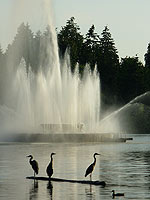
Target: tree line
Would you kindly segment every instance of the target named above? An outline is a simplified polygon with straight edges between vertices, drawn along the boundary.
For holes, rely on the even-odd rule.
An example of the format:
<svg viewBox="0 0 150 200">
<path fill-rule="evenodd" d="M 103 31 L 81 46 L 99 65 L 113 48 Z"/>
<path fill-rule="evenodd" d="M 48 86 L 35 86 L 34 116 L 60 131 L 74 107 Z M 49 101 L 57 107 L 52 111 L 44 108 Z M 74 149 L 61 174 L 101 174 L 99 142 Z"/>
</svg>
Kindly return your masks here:
<svg viewBox="0 0 150 200">
<path fill-rule="evenodd" d="M 150 90 L 150 43 L 148 44 L 147 51 L 145 54 L 145 63 L 143 64 L 139 59 L 137 55 L 133 57 L 127 57 L 119 59 L 119 55 L 113 39 L 109 30 L 108 26 L 105 26 L 104 29 L 100 35 L 94 31 L 96 26 L 92 25 L 84 36 L 80 31 L 80 28 L 75 21 L 75 17 L 72 17 L 67 21 L 65 26 L 61 27 L 59 32 L 56 28 L 58 42 L 59 52 L 60 57 L 64 57 L 66 50 L 68 50 L 70 55 L 71 69 L 73 74 L 76 64 L 78 63 L 81 76 L 87 63 L 90 65 L 91 71 L 97 66 L 97 70 L 99 74 L 100 78 L 102 95 L 102 100 L 105 106 L 104 108 L 108 106 L 120 104 L 125 104 L 138 95 Z M 14 68 L 19 65 L 19 64 L 23 56 L 26 63 L 27 71 L 28 73 L 29 65 L 35 74 L 41 66 L 45 66 L 48 62 L 49 57 L 47 50 L 47 41 L 50 41 L 52 36 L 48 26 L 42 34 L 41 30 L 34 34 L 30 28 L 29 24 L 22 23 L 19 27 L 12 43 L 8 45 L 8 46 L 4 53 L 2 48 L 0 48 L 0 80 L 7 68 L 8 71 L 10 64 Z"/>
</svg>

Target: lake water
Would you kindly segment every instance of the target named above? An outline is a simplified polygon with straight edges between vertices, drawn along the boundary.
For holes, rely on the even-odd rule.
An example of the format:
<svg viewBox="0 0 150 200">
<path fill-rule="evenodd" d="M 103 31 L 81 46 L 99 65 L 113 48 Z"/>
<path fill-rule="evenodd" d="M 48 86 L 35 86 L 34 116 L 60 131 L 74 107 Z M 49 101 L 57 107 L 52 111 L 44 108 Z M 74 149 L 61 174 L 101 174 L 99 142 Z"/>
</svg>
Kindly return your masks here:
<svg viewBox="0 0 150 200">
<path fill-rule="evenodd" d="M 126 143 L 100 143 L 70 144 L 72 143 L 48 144 L 10 143 L 0 143 L 0 200 L 29 200 L 27 199 L 46 200 L 50 199 L 59 200 L 92 199 L 94 200 L 99 199 L 112 199 L 111 192 L 113 189 L 117 192 L 123 192 L 126 196 L 115 199 L 133 199 L 137 200 L 150 199 L 150 136 L 146 135 L 132 135 L 133 140 Z M 93 174 L 93 180 L 106 181 L 106 187 L 74 183 L 69 183 L 51 182 L 51 185 L 46 181 L 35 181 L 26 179 L 27 176 L 32 176 L 33 172 L 25 155 L 33 154 L 35 159 L 38 161 L 40 169 L 39 176 L 46 176 L 45 170 L 49 162 L 51 152 L 56 152 L 56 156 L 54 158 L 54 173 L 53 177 L 71 179 L 88 180 L 89 177 L 84 178 L 85 171 L 89 164 L 93 162 L 93 153 L 97 152 L 101 154 L 101 156 L 97 156 L 97 162 Z"/>
</svg>

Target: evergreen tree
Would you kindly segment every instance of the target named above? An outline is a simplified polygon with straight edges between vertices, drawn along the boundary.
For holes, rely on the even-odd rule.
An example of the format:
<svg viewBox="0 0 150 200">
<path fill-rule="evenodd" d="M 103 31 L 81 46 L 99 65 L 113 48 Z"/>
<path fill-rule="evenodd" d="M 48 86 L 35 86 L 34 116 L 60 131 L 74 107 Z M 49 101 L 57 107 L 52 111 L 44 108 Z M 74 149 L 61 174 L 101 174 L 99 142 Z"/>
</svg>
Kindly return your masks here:
<svg viewBox="0 0 150 200">
<path fill-rule="evenodd" d="M 41 41 L 42 35 L 41 31 L 38 31 L 35 35 L 35 37 L 33 39 L 33 46 L 32 50 L 33 48 L 32 59 L 32 66 L 33 64 L 32 68 L 34 72 L 37 72 L 41 64 L 41 52 L 42 54 L 41 49 Z"/>
<path fill-rule="evenodd" d="M 72 71 L 74 71 L 74 68 L 77 62 L 79 63 L 80 54 L 83 42 L 83 36 L 81 35 L 79 26 L 75 23 L 75 19 L 76 18 L 72 17 L 67 21 L 66 26 L 62 27 L 62 28 L 58 34 L 58 43 L 60 50 L 60 55 L 63 56 L 67 48 L 68 48 L 70 52 L 70 56 L 71 62 Z"/>
<path fill-rule="evenodd" d="M 102 33 L 102 37 L 100 39 L 100 45 L 98 61 L 97 60 L 98 65 L 98 69 L 100 73 L 101 78 L 102 88 L 106 94 L 117 94 L 117 83 L 119 64 L 119 58 L 117 50 L 115 46 L 115 44 L 110 32 L 107 26 L 106 25 Z"/>
<path fill-rule="evenodd" d="M 93 24 L 88 31 L 85 37 L 85 39 L 83 45 L 82 55 L 82 59 L 84 59 L 83 65 L 84 64 L 89 63 L 91 67 L 92 71 L 94 69 L 96 62 L 97 64 L 97 59 L 99 47 L 100 41 L 99 35 L 96 33 L 95 32 L 95 27 Z"/>
<path fill-rule="evenodd" d="M 147 53 L 145 55 L 145 67 L 146 67 L 150 68 L 150 44 L 149 42 L 147 49 Z"/>
<path fill-rule="evenodd" d="M 32 60 L 33 50 L 33 34 L 29 26 L 29 24 L 26 24 L 25 28 L 24 39 L 22 46 L 23 48 L 23 56 L 25 60 L 27 68 L 28 71 L 29 66 L 33 67 L 34 63 L 34 57 Z"/>
<path fill-rule="evenodd" d="M 41 48 L 40 50 L 41 54 L 40 52 L 41 65 L 44 67 L 48 65 L 49 65 L 50 61 L 54 55 L 52 55 L 53 53 L 53 49 L 50 48 L 54 48 L 52 42 L 52 34 L 49 26 L 47 26 L 46 29 L 42 35 L 41 40 Z"/>
<path fill-rule="evenodd" d="M 30 29 L 29 24 L 25 25 L 23 22 L 19 27 L 17 31 L 17 33 L 12 44 L 13 45 L 8 45 L 8 47 L 6 51 L 7 59 L 10 63 L 7 64 L 15 67 L 19 65 L 20 62 L 22 57 L 24 58 L 28 69 L 29 65 L 31 65 L 32 67 L 33 61 L 31 58 L 33 53 L 33 34 L 31 30 Z"/>
<path fill-rule="evenodd" d="M 121 59 L 120 67 L 119 80 L 119 85 L 118 83 L 119 88 L 119 92 L 121 99 L 123 99 L 125 104 L 126 103 L 128 102 L 132 99 L 144 92 L 145 92 L 144 75 L 144 69 L 143 64 L 139 61 L 138 57 L 126 57 Z"/>
</svg>

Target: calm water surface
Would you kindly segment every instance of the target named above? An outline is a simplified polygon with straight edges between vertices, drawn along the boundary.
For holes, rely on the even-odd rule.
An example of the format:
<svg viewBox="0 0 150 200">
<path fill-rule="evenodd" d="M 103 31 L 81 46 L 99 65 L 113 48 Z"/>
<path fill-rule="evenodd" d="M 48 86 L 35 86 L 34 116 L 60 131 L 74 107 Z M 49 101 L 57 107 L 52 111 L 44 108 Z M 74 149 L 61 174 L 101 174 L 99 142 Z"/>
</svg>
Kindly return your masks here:
<svg viewBox="0 0 150 200">
<path fill-rule="evenodd" d="M 150 199 L 150 136 L 146 135 L 142 136 L 133 136 L 135 140 L 125 143 L 101 143 L 71 144 L 67 143 L 55 144 L 39 144 L 11 143 L 7 144 L 2 142 L 0 145 L 0 200 L 24 200 L 31 199 L 41 200 L 54 199 L 59 200 L 66 199 L 64 200 L 87 199 L 112 199 L 111 194 L 111 190 L 113 189 L 119 192 L 125 193 L 125 197 L 115 198 L 118 199 Z M 34 174 L 25 155 L 33 154 L 35 159 L 39 162 L 40 171 L 38 176 L 46 176 L 45 169 L 49 162 L 51 152 L 56 152 L 57 155 L 54 158 L 54 173 L 53 177 L 72 179 L 77 179 L 81 180 L 90 178 L 84 178 L 85 171 L 87 167 L 93 160 L 93 153 L 97 152 L 101 153 L 101 156 L 97 157 L 97 163 L 93 175 L 93 180 L 98 180 L 105 181 L 107 185 L 104 189 L 102 186 L 93 186 L 76 183 L 61 183 L 53 182 L 49 183 L 46 181 L 38 181 L 34 183 L 34 181 L 25 178 Z"/>
</svg>

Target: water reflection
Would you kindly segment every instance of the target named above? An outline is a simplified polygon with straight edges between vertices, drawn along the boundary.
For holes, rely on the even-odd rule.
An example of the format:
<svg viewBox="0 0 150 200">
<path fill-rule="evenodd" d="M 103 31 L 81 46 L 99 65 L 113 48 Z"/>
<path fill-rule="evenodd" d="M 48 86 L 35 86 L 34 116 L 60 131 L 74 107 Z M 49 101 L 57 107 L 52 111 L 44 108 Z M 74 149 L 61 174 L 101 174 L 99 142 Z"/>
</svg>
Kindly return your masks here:
<svg viewBox="0 0 150 200">
<path fill-rule="evenodd" d="M 123 154 L 125 159 L 126 159 L 126 163 L 127 161 L 131 164 L 128 164 L 128 169 L 126 170 L 128 174 L 128 178 L 130 181 L 131 183 L 131 179 L 134 179 L 136 183 L 136 187 L 139 186 L 139 187 L 143 187 L 146 191 L 147 190 L 149 189 L 150 177 L 150 151 L 143 151 L 145 152 L 139 151 L 134 151 L 136 152 L 131 152 L 125 153 Z M 142 182 L 142 186 L 141 185 Z"/>
<path fill-rule="evenodd" d="M 115 189 L 124 193 L 127 193 L 126 198 L 126 199 L 130 198 L 135 199 L 145 199 L 146 196 L 148 196 L 148 200 L 150 194 L 149 190 L 150 182 L 150 152 L 149 150 L 145 151 L 143 151 L 143 145 L 142 148 L 138 150 L 139 149 L 135 149 L 131 151 L 129 150 L 131 149 L 124 149 L 124 151 L 116 152 L 118 153 L 114 156 L 113 157 L 111 152 L 106 159 L 101 160 L 101 163 L 103 163 L 103 166 L 101 166 L 100 171 L 100 177 L 101 181 L 102 179 L 106 181 L 107 185 L 108 188 L 109 186 L 109 190 Z"/>
<path fill-rule="evenodd" d="M 50 199 L 52 200 L 53 198 L 53 185 L 51 181 L 49 181 L 47 185 L 47 189 L 49 196 L 50 194 Z"/>
<path fill-rule="evenodd" d="M 29 193 L 29 200 L 36 199 L 37 199 L 38 195 L 38 181 L 34 180 L 31 186 Z"/>
<path fill-rule="evenodd" d="M 148 144 L 138 143 L 139 144 L 134 143 L 118 144 L 41 144 L 28 144 L 0 146 L 0 177 L 2 178 L 0 184 L 0 199 L 14 200 L 17 199 L 27 200 L 28 199 L 37 200 L 37 199 L 41 200 L 55 199 L 59 200 L 64 199 L 71 199 L 73 200 L 78 199 L 83 200 L 112 199 L 111 191 L 114 190 L 125 194 L 125 199 L 150 199 L 150 142 Z M 41 181 L 35 182 L 31 180 L 26 180 L 23 178 L 29 175 L 31 170 L 23 155 L 25 155 L 29 152 L 35 154 L 40 164 L 40 176 L 45 176 L 45 167 L 47 164 L 47 158 L 50 152 L 54 151 L 58 151 L 59 155 L 55 160 L 55 173 L 56 177 L 70 179 L 82 179 L 86 168 L 89 163 L 89 160 L 94 151 L 101 152 L 102 156 L 98 159 L 96 167 L 93 174 L 93 180 L 106 181 L 106 187 L 80 184 L 64 183 L 60 183 Z M 19 170 L 15 163 L 20 163 Z M 9 152 L 14 152 L 14 156 L 12 160 L 12 153 Z M 65 154 L 66 159 L 63 158 Z M 148 140 L 150 141 L 150 135 Z"/>
<path fill-rule="evenodd" d="M 95 199 L 95 192 L 94 194 L 93 189 L 91 183 L 88 188 L 86 187 L 85 189 L 86 199 L 93 200 Z"/>
</svg>

